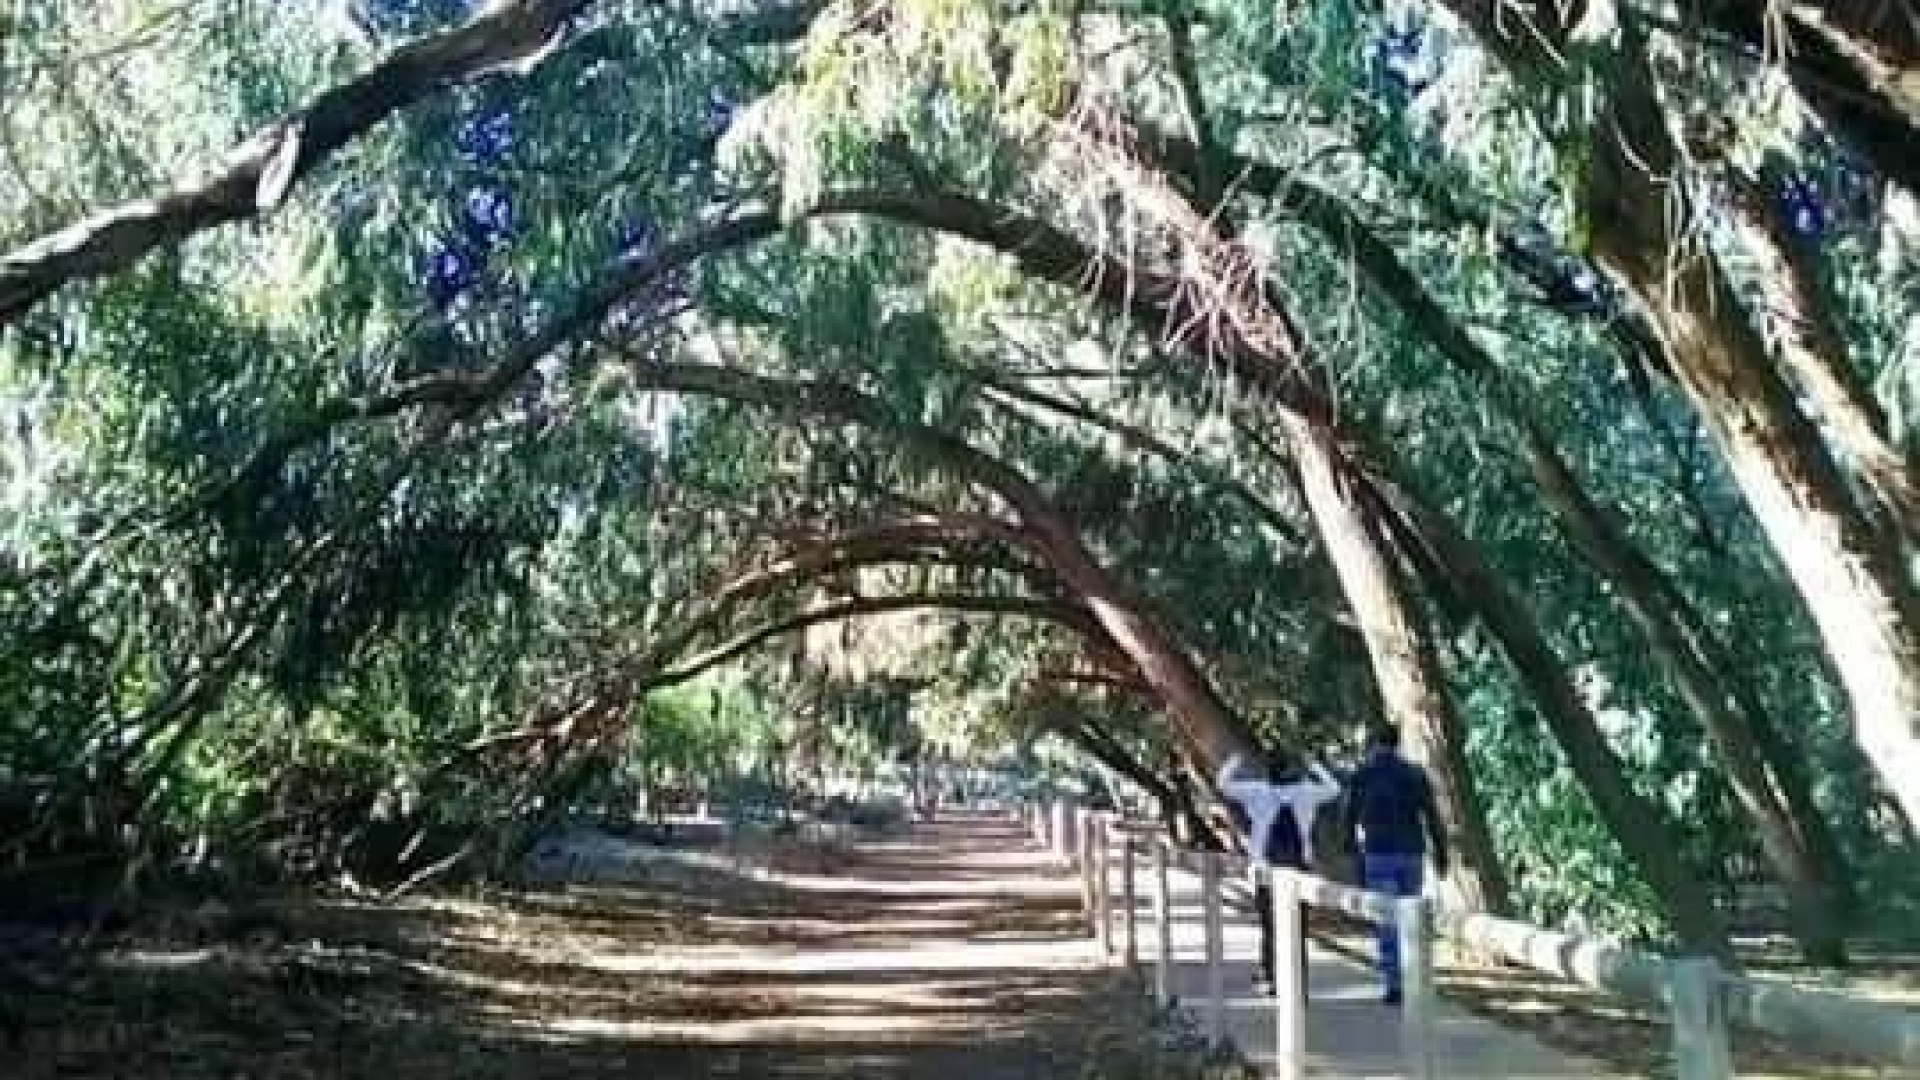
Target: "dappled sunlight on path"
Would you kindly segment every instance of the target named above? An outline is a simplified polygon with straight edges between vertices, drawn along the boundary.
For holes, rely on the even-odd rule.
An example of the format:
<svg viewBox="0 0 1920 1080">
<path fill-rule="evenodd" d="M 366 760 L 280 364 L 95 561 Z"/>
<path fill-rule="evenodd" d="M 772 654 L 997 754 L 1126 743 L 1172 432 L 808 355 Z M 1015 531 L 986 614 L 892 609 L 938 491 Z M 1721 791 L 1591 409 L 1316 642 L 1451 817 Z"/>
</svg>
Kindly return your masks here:
<svg viewBox="0 0 1920 1080">
<path fill-rule="evenodd" d="M 742 869 L 711 858 L 616 882 L 583 881 L 478 900 L 424 899 L 395 905 L 289 904 L 280 933 L 249 942 L 195 942 L 164 969 L 137 958 L 177 943 L 144 939 L 105 954 L 69 997 L 37 1011 L 41 1025 L 18 1056 L 0 1047 L 0 1074 L 9 1077 L 406 1077 L 410 1080 L 769 1077 L 996 1080 L 1078 1077 L 1103 1030 L 1144 1034 L 1143 1005 L 1083 935 L 1077 880 L 1049 861 L 1011 820 L 979 816 L 920 826 L 905 837 L 838 848 L 776 851 L 770 868 Z"/>
</svg>

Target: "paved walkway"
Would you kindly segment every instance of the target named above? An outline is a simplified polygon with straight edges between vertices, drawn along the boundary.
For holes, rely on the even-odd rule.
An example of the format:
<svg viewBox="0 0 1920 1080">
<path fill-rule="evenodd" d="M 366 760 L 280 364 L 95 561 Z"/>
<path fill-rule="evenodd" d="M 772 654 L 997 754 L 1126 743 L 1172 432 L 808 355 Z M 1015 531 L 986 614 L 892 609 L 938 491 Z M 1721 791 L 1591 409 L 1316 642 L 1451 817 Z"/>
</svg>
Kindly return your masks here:
<svg viewBox="0 0 1920 1080">
<path fill-rule="evenodd" d="M 1397 1010 L 1380 1003 L 1380 988 L 1372 970 L 1310 942 L 1308 961 L 1307 1053 L 1309 1075 L 1355 1080 L 1406 1076 Z M 1603 1065 L 1557 1051 L 1442 1000 L 1436 1015 L 1436 1077 L 1536 1080 L 1617 1075 Z M 1270 1076 L 1274 1068 L 1277 1021 L 1273 997 L 1254 995 L 1259 928 L 1249 907 L 1229 900 L 1224 937 L 1227 1036 L 1247 1059 Z M 1176 869 L 1170 875 L 1173 897 L 1173 994 L 1199 1020 L 1206 999 L 1205 932 L 1199 875 Z M 1155 882 L 1150 858 L 1136 859 L 1136 908 L 1138 948 L 1147 985 L 1151 986 L 1158 945 L 1152 911 Z M 1114 949 L 1124 949 L 1122 863 L 1117 851 L 1112 861 Z M 1226 886 L 1230 899 L 1244 897 L 1244 885 L 1230 879 Z"/>
</svg>

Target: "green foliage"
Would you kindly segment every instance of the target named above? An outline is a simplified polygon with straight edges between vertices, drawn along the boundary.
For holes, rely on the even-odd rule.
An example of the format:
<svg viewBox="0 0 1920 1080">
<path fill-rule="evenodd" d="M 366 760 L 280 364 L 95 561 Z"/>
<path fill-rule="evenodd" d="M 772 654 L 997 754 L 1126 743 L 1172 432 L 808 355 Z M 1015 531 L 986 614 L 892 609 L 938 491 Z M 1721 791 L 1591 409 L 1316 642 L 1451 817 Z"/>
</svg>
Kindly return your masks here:
<svg viewBox="0 0 1920 1080">
<path fill-rule="evenodd" d="M 820 540 L 879 522 L 1007 512 L 997 499 L 886 431 L 634 387 L 645 365 L 689 361 L 859 388 L 900 419 L 963 437 L 1038 484 L 1267 741 L 1341 755 L 1378 705 L 1365 652 L 1296 491 L 1270 415 L 1215 371 L 1159 347 L 1172 327 L 1127 324 L 1083 303 L 1072 281 L 1037 282 L 1008 256 L 895 222 L 808 215 L 830 191 L 950 189 L 1044 218 L 1096 249 L 1164 269 L 1191 265 L 1193 220 L 1228 223 L 1301 326 L 1343 422 L 1374 437 L 1519 587 L 1602 719 L 1631 784 L 1687 823 L 1686 852 L 1737 889 L 1757 850 L 1687 707 L 1611 590 L 1565 541 L 1516 448 L 1520 420 L 1549 431 L 1585 486 L 1733 647 L 1732 662 L 1815 768 L 1816 793 L 1860 867 L 1885 866 L 1897 850 L 1808 621 L 1693 414 L 1621 354 L 1618 305 L 1587 318 L 1512 269 L 1516 242 L 1578 267 L 1594 85 L 1622 55 L 1613 36 L 1584 41 L 1563 71 L 1507 71 L 1455 24 L 1405 4 L 1195 4 L 1191 45 L 1207 141 L 1309 181 L 1379 235 L 1491 359 L 1506 390 L 1452 367 L 1284 195 L 1220 174 L 1226 204 L 1182 217 L 1179 182 L 1074 106 L 1097 101 L 1166 135 L 1194 133 L 1165 20 L 1119 6 L 906 0 L 832 6 L 791 42 L 753 40 L 708 4 L 602 4 L 529 74 L 496 73 L 438 92 L 341 150 L 264 223 L 206 232 L 107 280 L 63 290 L 0 339 L 0 783 L 53 786 L 75 824 L 101 799 L 118 800 L 119 821 L 95 831 L 157 859 L 237 852 L 307 874 L 371 866 L 391 834 L 458 834 L 667 789 L 803 788 L 812 769 L 872 775 L 894 765 L 1048 749 L 1034 691 L 1087 643 L 1043 619 L 929 614 L 773 633 L 819 606 L 916 592 L 1072 601 L 1025 549 L 986 562 L 915 556 L 727 593 Z M 23 107 L 0 120 L 0 238 L 10 246 L 216 158 L 244 132 L 372 63 L 375 44 L 328 5 L 26 4 L 0 71 Z M 1653 935 L 1655 908 L 1502 663 L 1434 588 L 1420 600 L 1437 631 L 1493 830 L 1531 916 Z M 1919 356 L 1911 199 L 1880 193 L 1881 212 L 1819 247 L 1822 297 L 1859 368 L 1909 442 Z M 593 320 L 492 401 L 329 414 L 430 377 L 485 371 L 624 265 L 760 202 L 792 226 L 770 241 L 714 252 Z M 1668 89 L 1746 113 L 1738 160 L 1839 177 L 1845 159 L 1789 122 L 1755 77 L 1708 64 Z M 1075 687 L 1058 715 L 1090 717 L 1148 768 L 1163 771 L 1175 745 L 1152 702 Z M 763 631 L 745 657 L 664 689 L 651 680 Z M 1381 47 L 1411 31 L 1424 67 L 1409 75 Z M 1712 220 L 1702 232 L 1739 267 L 1740 239 Z M 473 280 L 435 278 L 448 257 Z"/>
</svg>

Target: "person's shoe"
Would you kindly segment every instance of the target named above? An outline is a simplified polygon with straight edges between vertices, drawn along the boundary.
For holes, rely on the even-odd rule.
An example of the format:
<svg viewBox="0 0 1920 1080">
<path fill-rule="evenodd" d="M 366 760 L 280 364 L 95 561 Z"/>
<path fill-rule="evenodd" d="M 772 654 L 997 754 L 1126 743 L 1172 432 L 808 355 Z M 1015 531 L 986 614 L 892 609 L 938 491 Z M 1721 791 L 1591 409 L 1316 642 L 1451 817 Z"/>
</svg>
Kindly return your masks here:
<svg viewBox="0 0 1920 1080">
<path fill-rule="evenodd" d="M 1256 996 L 1271 996 L 1278 990 L 1275 983 L 1272 979 L 1265 977 L 1257 977 L 1254 982 L 1253 987 Z"/>
<path fill-rule="evenodd" d="M 1403 999 L 1402 992 L 1398 989 L 1390 989 L 1385 992 L 1381 999 L 1383 1005 L 1390 1006 L 1398 1006 L 1402 1004 Z"/>
</svg>

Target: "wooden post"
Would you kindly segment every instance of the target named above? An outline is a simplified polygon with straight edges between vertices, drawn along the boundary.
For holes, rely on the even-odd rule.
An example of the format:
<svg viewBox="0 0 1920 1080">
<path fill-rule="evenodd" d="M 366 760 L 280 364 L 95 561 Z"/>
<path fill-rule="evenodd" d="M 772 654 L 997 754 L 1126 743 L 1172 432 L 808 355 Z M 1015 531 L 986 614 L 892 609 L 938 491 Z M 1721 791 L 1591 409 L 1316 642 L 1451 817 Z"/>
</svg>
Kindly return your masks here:
<svg viewBox="0 0 1920 1080">
<path fill-rule="evenodd" d="M 1218 852 L 1207 851 L 1202 855 L 1202 904 L 1204 916 L 1206 984 L 1206 1002 L 1203 1031 L 1210 1045 L 1216 1045 L 1225 1039 L 1224 935 L 1221 880 L 1221 858 Z"/>
<path fill-rule="evenodd" d="M 1096 934 L 1103 958 L 1110 958 L 1114 952 L 1114 941 L 1112 911 L 1113 890 L 1112 871 L 1111 829 L 1114 820 L 1111 814 L 1101 813 L 1094 818 L 1095 906 Z"/>
<path fill-rule="evenodd" d="M 1170 874 L 1170 839 L 1158 836 L 1154 844 L 1155 900 L 1155 916 L 1157 943 L 1155 998 L 1161 1004 L 1168 1004 L 1173 1000 L 1172 981 L 1173 953 L 1173 916 Z"/>
<path fill-rule="evenodd" d="M 1078 811 L 1075 845 L 1080 871 L 1083 913 L 1089 936 L 1097 936 L 1096 917 L 1094 845 L 1096 824 L 1093 812 L 1081 806 Z"/>
<path fill-rule="evenodd" d="M 1301 907 L 1297 879 L 1292 872 L 1281 869 L 1268 869 L 1276 954 L 1274 1000 L 1277 1027 L 1276 1038 L 1276 1067 L 1279 1080 L 1303 1080 L 1306 1074 L 1306 972 L 1302 963 L 1302 946 L 1305 930 L 1301 917 Z"/>
<path fill-rule="evenodd" d="M 1734 1076 L 1727 1028 L 1725 1002 L 1719 965 L 1713 959 L 1681 959 L 1671 963 L 1669 978 L 1669 1003 L 1674 1036 L 1676 1080 L 1728 1080 Z"/>
<path fill-rule="evenodd" d="M 1129 973 L 1136 971 L 1139 965 L 1135 840 L 1132 831 L 1123 827 L 1122 836 L 1122 885 L 1124 960 Z"/>
<path fill-rule="evenodd" d="M 1401 966 L 1402 994 L 1402 1049 L 1406 1059 L 1407 1075 L 1412 1080 L 1430 1080 L 1434 1075 L 1434 1028 L 1437 1000 L 1437 985 L 1434 957 L 1434 939 L 1431 901 L 1423 897 L 1402 898 L 1395 902 L 1396 928 Z"/>
</svg>

